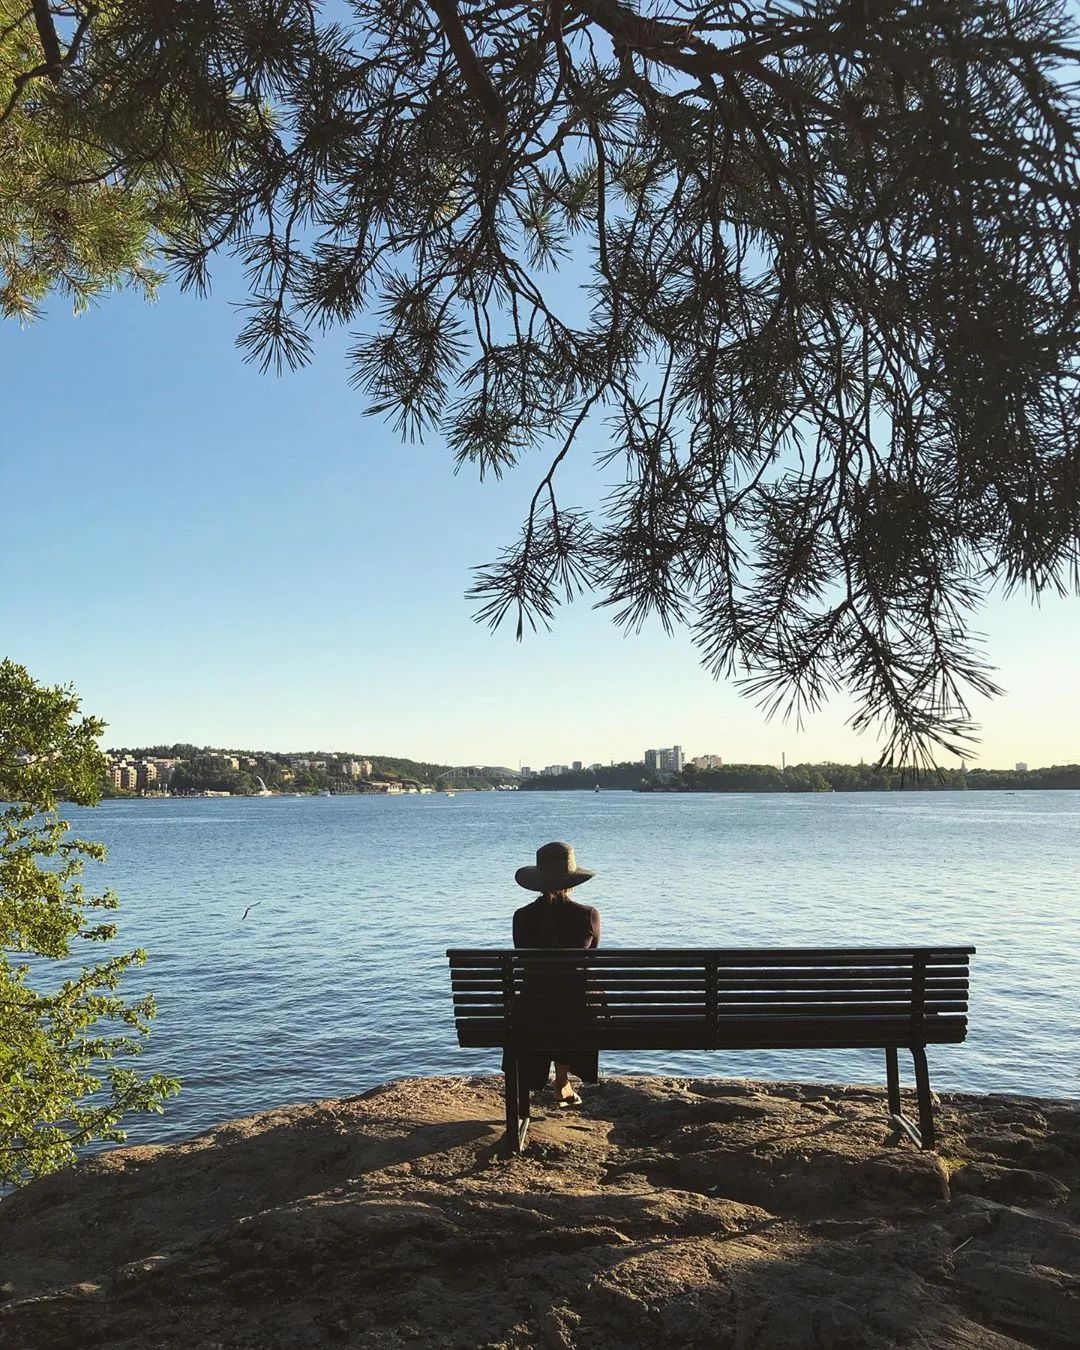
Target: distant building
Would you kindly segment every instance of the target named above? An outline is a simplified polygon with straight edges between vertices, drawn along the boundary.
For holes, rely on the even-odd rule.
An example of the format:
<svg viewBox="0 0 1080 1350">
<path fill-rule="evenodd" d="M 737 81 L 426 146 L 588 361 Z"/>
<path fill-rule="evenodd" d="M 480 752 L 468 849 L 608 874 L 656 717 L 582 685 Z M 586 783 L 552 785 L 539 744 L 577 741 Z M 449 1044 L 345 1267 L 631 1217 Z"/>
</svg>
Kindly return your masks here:
<svg viewBox="0 0 1080 1350">
<path fill-rule="evenodd" d="M 157 757 L 146 761 L 154 766 L 157 785 L 168 787 L 177 765 L 182 761 L 176 758 L 165 758 Z"/>
<path fill-rule="evenodd" d="M 521 779 L 528 779 L 534 776 L 533 770 L 528 766 L 522 766 L 519 771 Z"/>
<path fill-rule="evenodd" d="M 133 763 L 119 765 L 118 776 L 114 780 L 119 788 L 128 791 L 137 791 L 139 787 L 137 766 Z"/>
<path fill-rule="evenodd" d="M 1028 764 L 1025 762 L 1016 762 L 1015 767 L 1015 771 L 1019 773 L 1024 773 L 1028 772 Z"/>
<path fill-rule="evenodd" d="M 581 772 L 583 768 L 583 761 L 573 761 L 572 766 L 572 770 L 575 772 Z"/>
<path fill-rule="evenodd" d="M 686 762 L 682 748 L 677 745 L 673 747 L 645 750 L 644 764 L 647 774 L 672 774 L 681 772 Z"/>
<path fill-rule="evenodd" d="M 157 785 L 157 770 L 155 764 L 151 761 L 145 761 L 137 766 L 137 787 L 141 790 L 148 790 Z"/>
<path fill-rule="evenodd" d="M 372 776 L 372 765 L 370 760 L 366 759 L 355 760 L 351 759 L 343 761 L 341 770 L 344 775 L 353 779 L 362 778 L 366 779 Z"/>
<path fill-rule="evenodd" d="M 720 756 L 713 754 L 706 754 L 694 757 L 690 762 L 695 768 L 704 770 L 721 768 L 724 762 Z"/>
<path fill-rule="evenodd" d="M 550 776 L 558 776 L 567 774 L 570 770 L 568 765 L 564 764 L 553 764 L 545 767 L 543 774 Z"/>
</svg>

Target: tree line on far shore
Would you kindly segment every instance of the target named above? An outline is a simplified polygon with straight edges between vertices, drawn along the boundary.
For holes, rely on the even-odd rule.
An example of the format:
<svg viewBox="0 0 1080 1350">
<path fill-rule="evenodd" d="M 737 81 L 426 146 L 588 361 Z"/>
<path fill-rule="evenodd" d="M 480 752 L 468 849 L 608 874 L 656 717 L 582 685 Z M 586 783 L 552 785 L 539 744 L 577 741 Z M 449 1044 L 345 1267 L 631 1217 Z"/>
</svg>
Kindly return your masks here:
<svg viewBox="0 0 1080 1350">
<path fill-rule="evenodd" d="M 506 780 L 506 769 L 476 766 L 460 768 L 390 756 L 311 752 L 304 756 L 251 750 L 224 751 L 182 743 L 116 750 L 114 755 L 131 755 L 134 759 L 165 758 L 178 760 L 167 786 L 173 796 L 206 792 L 227 792 L 233 795 L 257 795 L 261 790 L 260 778 L 270 791 L 307 794 L 328 791 L 338 794 L 362 791 L 366 780 L 350 776 L 344 765 L 359 758 L 370 762 L 372 779 L 441 788 L 449 786 L 479 790 L 489 789 Z M 135 795 L 117 787 L 107 778 L 102 791 L 107 797 L 125 797 Z M 241 767 L 235 769 L 222 756 L 227 754 L 241 760 Z M 295 764 L 296 758 L 308 758 L 308 765 Z"/>
<path fill-rule="evenodd" d="M 853 765 L 829 762 L 780 766 L 765 764 L 735 764 L 707 770 L 689 764 L 678 774 L 648 775 L 640 763 L 624 763 L 558 775 L 538 775 L 520 783 L 523 790 L 560 790 L 627 789 L 645 792 L 796 792 L 930 790 L 983 790 L 1080 789 L 1080 765 L 1069 764 L 1026 770 L 984 769 L 946 769 L 918 772 L 911 768 L 864 764 Z"/>
</svg>

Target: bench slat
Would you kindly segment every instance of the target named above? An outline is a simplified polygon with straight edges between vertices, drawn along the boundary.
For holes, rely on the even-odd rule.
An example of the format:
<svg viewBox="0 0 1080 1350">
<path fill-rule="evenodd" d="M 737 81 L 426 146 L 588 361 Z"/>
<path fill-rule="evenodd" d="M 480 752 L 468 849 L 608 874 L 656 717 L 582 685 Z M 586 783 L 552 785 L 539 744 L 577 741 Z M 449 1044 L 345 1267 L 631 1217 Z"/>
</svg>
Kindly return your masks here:
<svg viewBox="0 0 1080 1350">
<path fill-rule="evenodd" d="M 646 957 L 651 962 L 661 962 L 673 959 L 742 961 L 763 958 L 767 962 L 773 962 L 781 958 L 822 959 L 830 963 L 838 959 L 868 961 L 889 957 L 901 957 L 909 961 L 913 953 L 925 954 L 928 960 L 947 955 L 965 958 L 975 953 L 974 946 L 915 946 L 910 947 L 860 948 L 654 948 L 618 948 L 610 947 L 578 950 L 543 948 L 492 949 L 448 949 L 447 956 L 453 961 L 469 964 L 473 961 L 501 961 L 507 955 L 549 957 L 561 953 L 593 960 Z"/>
</svg>

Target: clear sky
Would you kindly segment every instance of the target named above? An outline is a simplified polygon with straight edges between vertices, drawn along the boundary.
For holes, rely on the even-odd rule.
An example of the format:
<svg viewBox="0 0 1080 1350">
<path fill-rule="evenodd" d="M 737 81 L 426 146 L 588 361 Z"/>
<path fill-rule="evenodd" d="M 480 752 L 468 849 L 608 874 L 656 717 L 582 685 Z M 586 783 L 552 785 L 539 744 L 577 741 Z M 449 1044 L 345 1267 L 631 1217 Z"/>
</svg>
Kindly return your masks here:
<svg viewBox="0 0 1080 1350">
<path fill-rule="evenodd" d="M 108 745 L 175 742 L 281 749 L 338 748 L 460 763 L 529 764 L 639 758 L 645 747 L 681 744 L 688 755 L 712 751 L 730 761 L 871 760 L 876 745 L 845 727 L 849 706 L 831 705 L 803 728 L 766 722 L 754 705 L 701 670 L 687 635 L 624 636 L 585 602 L 563 612 L 554 631 L 516 644 L 510 629 L 493 634 L 473 623 L 465 594 L 471 565 L 488 561 L 516 535 L 540 461 L 482 487 L 468 470 L 454 477 L 449 454 L 441 444 L 401 445 L 387 426 L 363 415 L 363 397 L 347 388 L 342 336 L 324 339 L 313 367 L 278 379 L 244 365 L 234 345 L 241 291 L 222 268 L 210 302 L 167 288 L 157 305 L 118 295 L 76 320 L 61 304 L 33 327 L 0 326 L 7 395 L 0 431 L 0 495 L 4 533 L 0 653 L 24 663 L 39 680 L 75 683 L 86 708 L 109 721 Z M 1080 602 L 1049 599 L 1037 611 L 1024 601 L 992 601 L 981 621 L 1008 696 L 977 710 L 983 725 L 981 764 L 1080 762 Z M 564 505 L 593 501 L 596 482 L 585 446 L 564 477 Z"/>
</svg>

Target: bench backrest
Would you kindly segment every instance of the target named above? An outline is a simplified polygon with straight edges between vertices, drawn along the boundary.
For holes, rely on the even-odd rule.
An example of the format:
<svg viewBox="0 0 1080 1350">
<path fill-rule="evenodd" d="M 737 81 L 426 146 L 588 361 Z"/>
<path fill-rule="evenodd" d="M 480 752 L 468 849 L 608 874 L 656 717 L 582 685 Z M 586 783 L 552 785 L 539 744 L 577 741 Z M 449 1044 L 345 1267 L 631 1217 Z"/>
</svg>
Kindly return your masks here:
<svg viewBox="0 0 1080 1350">
<path fill-rule="evenodd" d="M 966 1037 L 970 946 L 924 948 L 746 949 L 454 949 L 448 950 L 458 1039 L 461 1046 L 578 1049 L 720 1048 L 735 1049 L 905 1046 L 961 1041 Z"/>
</svg>

